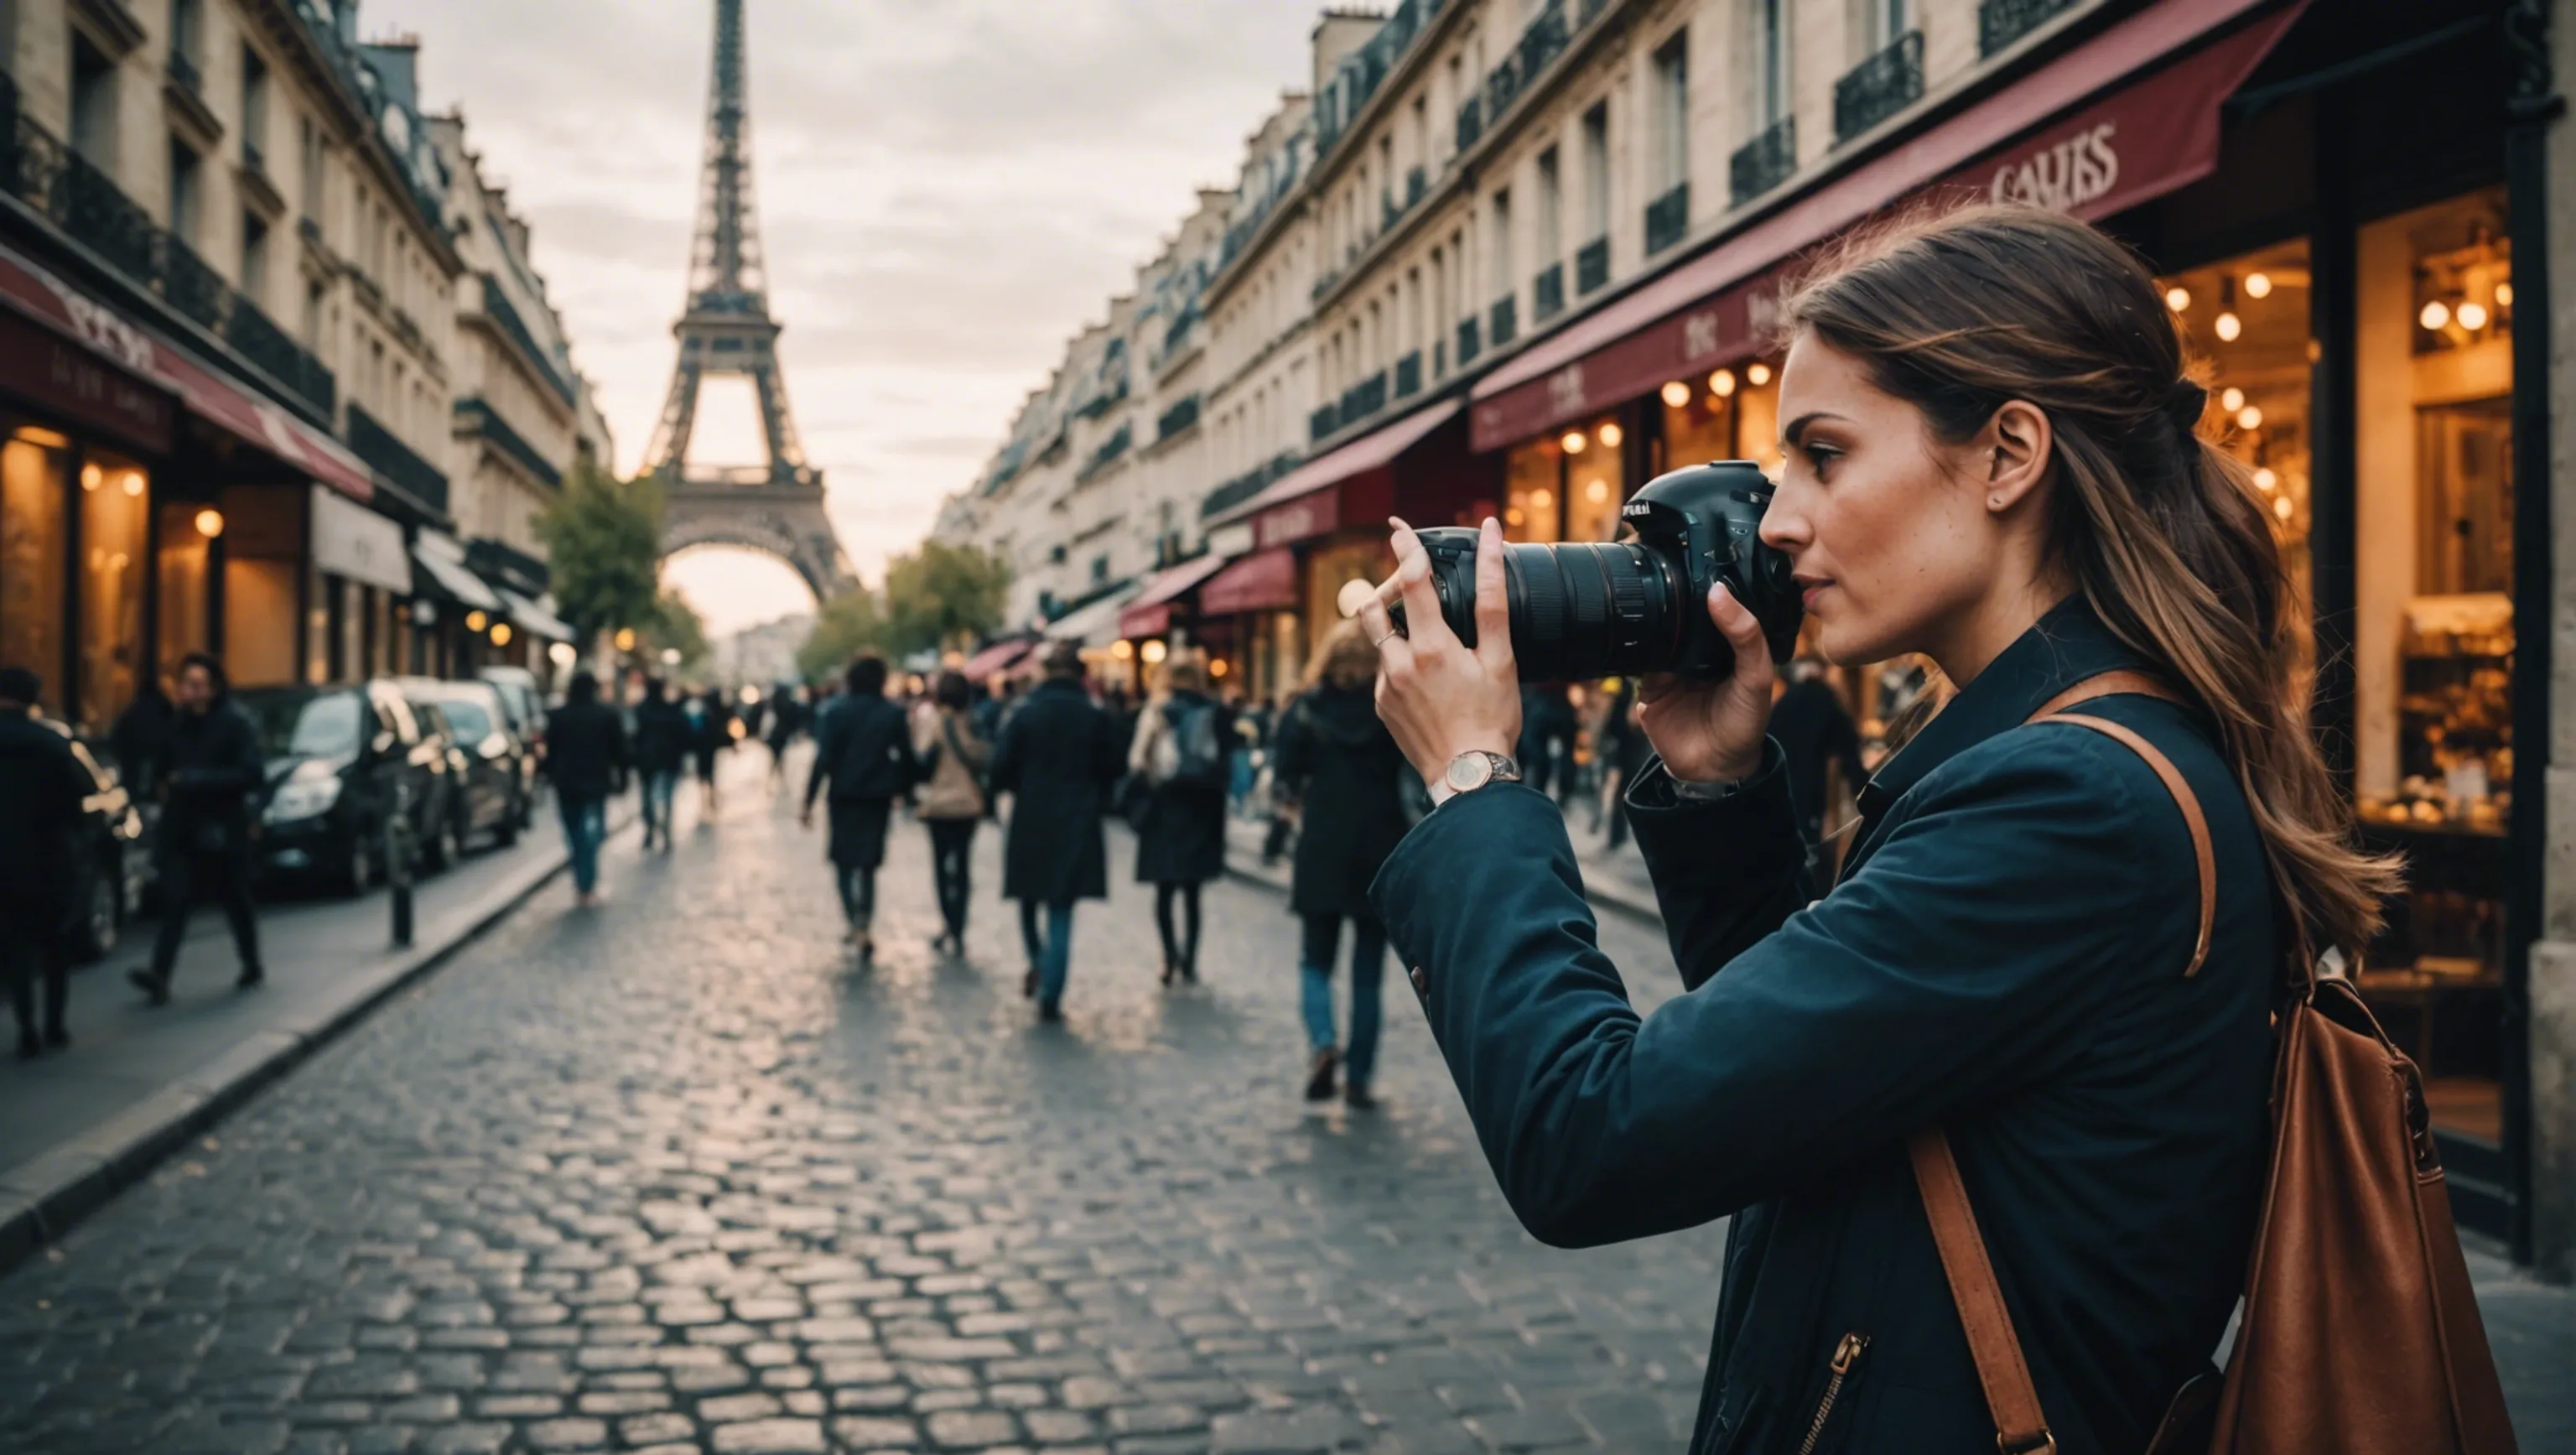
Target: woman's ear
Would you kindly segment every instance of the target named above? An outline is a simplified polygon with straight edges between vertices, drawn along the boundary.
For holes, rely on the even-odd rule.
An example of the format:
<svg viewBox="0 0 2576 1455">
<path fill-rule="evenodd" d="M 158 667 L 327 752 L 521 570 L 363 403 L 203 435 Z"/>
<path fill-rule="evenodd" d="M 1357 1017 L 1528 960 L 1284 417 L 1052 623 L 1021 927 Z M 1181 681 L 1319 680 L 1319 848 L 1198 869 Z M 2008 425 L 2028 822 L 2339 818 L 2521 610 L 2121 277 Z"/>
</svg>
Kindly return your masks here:
<svg viewBox="0 0 2576 1455">
<path fill-rule="evenodd" d="M 1990 420 L 1981 440 L 1986 468 L 1983 485 L 1988 511 L 1999 514 L 2012 510 L 2023 501 L 2032 497 L 2047 477 L 2053 458 L 2053 435 L 2047 415 L 2035 405 L 2018 399 L 2005 402 Z"/>
</svg>

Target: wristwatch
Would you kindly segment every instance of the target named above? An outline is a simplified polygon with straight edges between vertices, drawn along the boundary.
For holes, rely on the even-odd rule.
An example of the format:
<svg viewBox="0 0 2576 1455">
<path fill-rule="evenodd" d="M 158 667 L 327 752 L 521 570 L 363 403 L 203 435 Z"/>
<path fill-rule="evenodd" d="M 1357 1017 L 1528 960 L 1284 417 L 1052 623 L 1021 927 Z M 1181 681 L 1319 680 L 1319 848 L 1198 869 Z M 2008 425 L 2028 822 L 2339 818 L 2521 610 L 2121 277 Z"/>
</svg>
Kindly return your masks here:
<svg viewBox="0 0 2576 1455">
<path fill-rule="evenodd" d="M 1459 794 L 1476 790 L 1494 782 L 1519 782 L 1523 777 L 1519 766 L 1511 757 L 1485 750 L 1468 750 L 1452 758 L 1446 767 L 1441 782 L 1434 786 L 1433 795 L 1435 805 Z"/>
</svg>

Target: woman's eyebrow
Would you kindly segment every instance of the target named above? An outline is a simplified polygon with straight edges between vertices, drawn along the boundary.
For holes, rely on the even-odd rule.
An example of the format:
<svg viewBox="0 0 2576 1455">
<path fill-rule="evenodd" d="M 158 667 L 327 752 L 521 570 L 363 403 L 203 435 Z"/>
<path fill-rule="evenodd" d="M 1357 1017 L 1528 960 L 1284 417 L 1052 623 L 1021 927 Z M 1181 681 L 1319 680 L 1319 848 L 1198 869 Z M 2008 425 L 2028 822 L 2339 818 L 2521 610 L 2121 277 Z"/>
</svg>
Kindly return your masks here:
<svg viewBox="0 0 2576 1455">
<path fill-rule="evenodd" d="M 1792 446 L 1798 445 L 1805 431 L 1819 420 L 1831 419 L 1848 423 L 1846 417 L 1827 411 L 1812 411 L 1793 420 L 1781 431 L 1781 443 Z"/>
</svg>

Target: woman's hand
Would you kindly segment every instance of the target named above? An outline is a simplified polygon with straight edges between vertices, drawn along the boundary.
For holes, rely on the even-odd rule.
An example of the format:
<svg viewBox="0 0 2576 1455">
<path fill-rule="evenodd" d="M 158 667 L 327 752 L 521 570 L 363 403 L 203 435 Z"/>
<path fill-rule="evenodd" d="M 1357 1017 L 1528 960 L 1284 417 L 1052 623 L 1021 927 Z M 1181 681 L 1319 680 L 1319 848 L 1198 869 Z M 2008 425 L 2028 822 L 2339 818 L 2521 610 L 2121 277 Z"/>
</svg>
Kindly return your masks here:
<svg viewBox="0 0 2576 1455">
<path fill-rule="evenodd" d="M 1473 651 L 1463 645 L 1442 617 L 1428 556 L 1409 526 L 1395 518 L 1391 543 L 1399 562 L 1396 577 L 1407 618 L 1407 635 L 1396 633 L 1381 590 L 1364 604 L 1358 619 L 1380 653 L 1381 665 L 1375 696 L 1377 712 L 1427 786 L 1441 783 L 1450 760 L 1473 749 L 1512 756 L 1520 732 L 1521 716 L 1517 669 L 1511 650 L 1502 529 L 1489 516 L 1482 525 L 1475 566 L 1475 620 L 1479 643 Z"/>
<path fill-rule="evenodd" d="M 1750 777 L 1760 769 L 1772 702 L 1775 671 L 1759 619 L 1721 584 L 1712 588 L 1707 599 L 1709 616 L 1734 649 L 1736 668 L 1726 679 L 1715 682 L 1657 674 L 1644 678 L 1640 685 L 1638 721 L 1674 778 L 1694 782 L 1735 781 Z"/>
</svg>

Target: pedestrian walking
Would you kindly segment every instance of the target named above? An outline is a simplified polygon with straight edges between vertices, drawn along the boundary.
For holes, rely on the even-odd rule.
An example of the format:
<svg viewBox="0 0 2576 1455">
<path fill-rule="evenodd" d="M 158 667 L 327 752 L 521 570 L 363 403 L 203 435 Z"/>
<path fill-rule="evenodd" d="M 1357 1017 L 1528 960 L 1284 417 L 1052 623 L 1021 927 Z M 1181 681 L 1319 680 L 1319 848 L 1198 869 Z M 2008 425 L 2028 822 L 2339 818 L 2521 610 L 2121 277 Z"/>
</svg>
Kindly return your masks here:
<svg viewBox="0 0 2576 1455">
<path fill-rule="evenodd" d="M 1596 802 L 1596 817 L 1604 811 L 1599 805 L 1607 803 L 1606 847 L 1615 851 L 1626 842 L 1631 828 L 1624 798 L 1627 788 L 1636 782 L 1653 755 L 1652 744 L 1637 721 L 1640 693 L 1636 677 L 1623 678 L 1618 692 L 1612 697 L 1596 742 L 1604 765 L 1603 780 Z"/>
<path fill-rule="evenodd" d="M 786 782 L 785 754 L 803 725 L 803 706 L 787 683 L 775 685 L 766 703 L 765 742 L 770 755 L 768 782 L 773 791 Z"/>
<path fill-rule="evenodd" d="M 65 936 L 69 906 L 76 902 L 75 838 L 91 783 L 64 734 L 37 718 L 42 682 L 31 669 L 0 668 L 0 980 L 7 984 L 18 1032 L 17 1054 L 24 1059 L 67 1046 L 68 948 Z M 36 994 L 41 986 L 43 1003 L 40 1023 Z"/>
<path fill-rule="evenodd" d="M 876 872 L 882 864 L 892 801 L 912 791 L 919 772 L 904 710 L 885 695 L 889 669 L 883 659 L 870 653 L 855 660 L 845 672 L 845 694 L 823 716 L 817 728 L 817 746 L 799 820 L 810 829 L 816 799 L 829 783 L 827 851 L 847 920 L 846 940 L 863 964 L 873 959 L 872 927 Z"/>
<path fill-rule="evenodd" d="M 1770 728 L 1772 669 L 1759 619 L 1721 590 L 1704 607 L 1733 648 L 1730 677 L 1658 682 L 1641 716 L 1661 757 L 1627 796 L 1687 991 L 1641 1019 L 1598 944 L 1558 814 L 1501 763 L 1519 716 L 1497 523 L 1487 520 L 1478 557 L 1476 650 L 1449 633 L 1426 579 L 1404 590 L 1409 639 L 1374 601 L 1362 613 L 1387 660 L 1379 705 L 1421 775 L 1457 789 L 1397 851 L 1375 890 L 1507 1201 L 1542 1242 L 1584 1247 L 1734 1219 L 1694 1450 L 2142 1451 L 2188 1383 L 2204 1392 L 2250 1262 L 2325 1247 L 2352 1260 L 2302 1291 L 2343 1301 L 2459 1264 L 2429 1220 L 2359 1250 L 2392 1209 L 2331 1207 L 2258 1231 L 2269 1165 L 2314 1167 L 2325 1136 L 2418 1214 L 2404 1131 L 2378 1152 L 2332 1109 L 2366 1105 L 2317 1091 L 2272 1165 L 2273 1024 L 2324 1012 L 2308 948 L 2369 944 L 2399 866 L 2366 854 L 2306 721 L 2306 677 L 2282 551 L 2243 464 L 2196 433 L 2207 402 L 2155 281 L 2122 245 L 2063 213 L 1968 208 L 1899 228 L 1782 303 L 1785 471 L 1759 530 L 1795 574 L 1820 651 L 1843 662 L 1925 652 L 1957 694 L 1870 782 L 1839 885 L 1811 905 L 1795 800 Z M 2304 1299 L 2266 1311 L 2258 1274 L 2240 1335 L 2276 1352 L 2257 1403 L 2365 1401 L 2370 1392 L 2306 1379 L 2337 1355 L 2314 1338 L 2335 1310 Z M 2438 1382 L 2485 1361 L 2471 1312 L 2436 1361 Z M 1399 577 L 1418 571 L 1423 547 L 1398 529 Z M 2458 1448 L 2450 1425 L 2405 1449 Z M 2367 1109 L 2402 1130 L 2394 1094 Z"/>
<path fill-rule="evenodd" d="M 935 891 L 945 927 L 939 945 L 948 953 L 962 956 L 970 902 L 972 842 L 977 825 L 991 810 L 985 775 L 992 755 L 989 743 L 976 729 L 972 711 L 972 686 L 962 674 L 946 670 L 937 677 L 932 696 L 936 709 L 915 738 L 915 751 L 923 763 L 924 781 L 916 796 L 914 815 L 925 824 L 931 841 Z"/>
<path fill-rule="evenodd" d="M 671 851 L 676 783 L 690 756 L 693 731 L 683 708 L 671 699 L 669 684 L 660 678 L 648 678 L 643 685 L 643 699 L 636 708 L 632 743 L 635 775 L 639 783 L 645 850 Z"/>
<path fill-rule="evenodd" d="M 1126 748 L 1111 719 L 1086 693 L 1078 642 L 1050 644 L 1042 660 L 1043 680 L 1024 695 L 1005 722 L 992 759 L 992 789 L 1013 798 L 1005 839 L 1003 896 L 1018 901 L 1023 940 L 1030 962 L 1022 993 L 1036 999 L 1041 1020 L 1058 1021 L 1067 982 L 1074 907 L 1079 900 L 1107 898 L 1106 849 L 1102 818 L 1111 788 L 1123 770 Z"/>
<path fill-rule="evenodd" d="M 734 717 L 721 689 L 711 687 L 694 700 L 692 753 L 700 794 L 702 828 L 713 824 L 717 808 L 716 766 L 719 753 L 730 750 L 733 744 Z"/>
<path fill-rule="evenodd" d="M 1163 952 L 1162 985 L 1198 980 L 1202 885 L 1223 873 L 1230 750 L 1236 739 L 1229 710 L 1208 695 L 1206 669 L 1200 657 L 1175 655 L 1163 663 L 1159 697 L 1140 712 L 1127 755 L 1128 772 L 1141 776 L 1147 790 L 1144 817 L 1137 830 L 1136 879 L 1155 887 L 1155 915 Z"/>
<path fill-rule="evenodd" d="M 1521 688 L 1522 727 L 1518 745 L 1520 760 L 1528 766 L 1530 787 L 1547 794 L 1555 785 L 1561 799 L 1571 792 L 1577 727 L 1573 709 L 1563 685 L 1526 685 Z"/>
<path fill-rule="evenodd" d="M 606 834 L 605 806 L 610 797 L 622 791 L 631 761 L 625 725 L 616 709 L 599 700 L 600 683 L 587 669 L 575 671 L 568 684 L 565 703 L 549 714 L 545 770 L 555 787 L 559 815 L 564 828 L 578 905 L 586 908 L 597 903 L 598 859 Z M 665 808 L 663 821 L 667 843 L 668 812 Z"/>
<path fill-rule="evenodd" d="M 1310 1044 L 1306 1100 L 1319 1103 L 1334 1097 L 1338 1070 L 1346 1103 L 1359 1110 L 1370 1107 L 1381 1020 L 1381 984 L 1387 935 L 1368 897 L 1370 883 L 1409 828 L 1402 796 L 1403 755 L 1377 715 L 1373 699 L 1379 657 L 1356 622 L 1345 620 L 1328 633 L 1309 669 L 1305 688 L 1283 716 L 1277 734 L 1278 784 L 1298 815 L 1289 907 L 1301 922 L 1301 1004 Z M 1343 924 L 1351 928 L 1348 1040 L 1337 1049 L 1332 979 Z"/>
<path fill-rule="evenodd" d="M 1823 820 L 1828 808 L 1828 767 L 1840 767 L 1846 791 L 1856 793 L 1866 779 L 1857 728 L 1838 694 L 1825 679 L 1825 662 L 1812 654 L 1800 654 L 1789 666 L 1789 682 L 1771 709 L 1770 734 L 1781 746 L 1790 798 L 1803 839 L 1813 852 L 1824 843 Z"/>
<path fill-rule="evenodd" d="M 157 677 L 150 677 L 140 685 L 132 701 L 118 715 L 110 729 L 109 741 L 123 784 L 136 800 L 147 800 L 157 795 L 156 774 L 176 718 L 176 708 Z"/>
<path fill-rule="evenodd" d="M 128 978 L 157 1006 L 167 1004 L 175 964 L 197 892 L 211 889 L 228 920 L 240 964 L 237 986 L 247 990 L 264 982 L 251 889 L 255 872 L 254 805 L 263 788 L 263 757 L 256 727 L 234 701 L 221 664 L 207 654 L 195 653 L 183 658 L 177 678 L 178 706 L 156 773 L 165 801 L 159 825 L 158 885 L 164 908 L 149 968 L 130 971 Z"/>
</svg>

